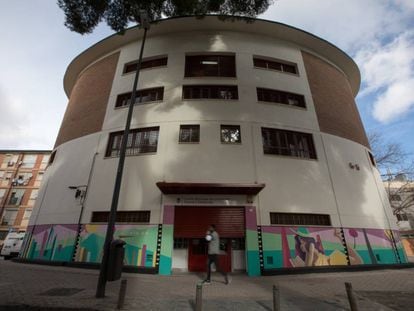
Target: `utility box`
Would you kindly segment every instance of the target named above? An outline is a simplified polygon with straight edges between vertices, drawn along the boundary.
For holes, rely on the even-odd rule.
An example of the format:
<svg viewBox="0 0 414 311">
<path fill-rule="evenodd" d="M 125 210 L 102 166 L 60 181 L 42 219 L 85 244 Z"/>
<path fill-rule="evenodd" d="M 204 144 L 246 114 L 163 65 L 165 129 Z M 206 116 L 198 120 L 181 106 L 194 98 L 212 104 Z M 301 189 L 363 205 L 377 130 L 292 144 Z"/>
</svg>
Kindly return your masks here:
<svg viewBox="0 0 414 311">
<path fill-rule="evenodd" d="M 110 247 L 110 251 L 108 263 L 107 277 L 107 281 L 115 281 L 120 279 L 121 277 L 123 265 L 125 250 L 124 245 L 126 244 L 125 241 L 121 240 L 113 240 Z"/>
</svg>

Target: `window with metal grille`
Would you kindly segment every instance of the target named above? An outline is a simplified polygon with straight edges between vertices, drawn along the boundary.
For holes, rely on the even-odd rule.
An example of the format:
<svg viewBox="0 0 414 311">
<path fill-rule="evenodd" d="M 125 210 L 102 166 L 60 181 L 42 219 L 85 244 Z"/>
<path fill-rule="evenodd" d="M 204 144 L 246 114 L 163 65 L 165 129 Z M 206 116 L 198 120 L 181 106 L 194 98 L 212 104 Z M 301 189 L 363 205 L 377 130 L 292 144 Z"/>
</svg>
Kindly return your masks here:
<svg viewBox="0 0 414 311">
<path fill-rule="evenodd" d="M 184 85 L 183 88 L 183 99 L 213 99 L 234 100 L 238 100 L 238 91 L 237 86 L 225 85 Z"/>
<path fill-rule="evenodd" d="M 134 129 L 129 132 L 127 144 L 126 155 L 134 155 L 146 153 L 153 153 L 157 152 L 157 147 L 159 132 L 159 127 L 151 127 L 147 128 Z M 108 145 L 106 153 L 106 157 L 112 157 L 119 156 L 122 142 L 123 131 L 111 133 L 109 137 Z"/>
<path fill-rule="evenodd" d="M 241 142 L 241 133 L 240 126 L 236 125 L 221 125 L 221 142 L 223 143 L 236 144 L 240 144 Z"/>
<path fill-rule="evenodd" d="M 20 205 L 23 199 L 25 193 L 25 189 L 16 189 L 12 190 L 8 203 L 10 205 Z"/>
<path fill-rule="evenodd" d="M 116 220 L 117 223 L 149 223 L 150 221 L 150 211 L 117 211 Z M 109 219 L 109 212 L 104 211 L 100 211 L 98 212 L 92 212 L 92 217 L 91 222 L 94 223 L 107 223 Z"/>
<path fill-rule="evenodd" d="M 402 200 L 400 195 L 396 194 L 391 194 L 390 196 L 390 200 L 393 201 L 400 201 Z"/>
<path fill-rule="evenodd" d="M 162 87 L 158 87 L 156 88 L 152 88 L 140 90 L 136 91 L 135 104 L 142 104 L 155 101 L 162 101 L 163 99 L 164 88 Z M 120 94 L 117 98 L 115 107 L 121 107 L 128 106 L 130 102 L 131 98 L 131 92 L 128 93 Z"/>
<path fill-rule="evenodd" d="M 306 107 L 305 100 L 304 96 L 302 95 L 286 92 L 277 90 L 261 88 L 257 88 L 257 97 L 258 101 L 270 102 L 283 104 L 291 106 L 303 107 L 304 108 Z"/>
<path fill-rule="evenodd" d="M 185 77 L 203 77 L 207 76 L 222 77 L 236 77 L 235 56 L 233 55 L 194 55 L 190 56 L 186 56 L 185 65 Z"/>
<path fill-rule="evenodd" d="M 397 220 L 400 221 L 407 221 L 409 220 L 408 215 L 403 213 L 404 214 L 396 214 Z"/>
<path fill-rule="evenodd" d="M 318 226 L 331 226 L 331 221 L 329 215 L 321 214 L 315 214 L 293 213 L 282 213 L 270 212 L 270 223 L 274 225 L 295 225 Z"/>
<path fill-rule="evenodd" d="M 188 239 L 184 238 L 174 238 L 174 249 L 187 249 L 188 247 Z"/>
<path fill-rule="evenodd" d="M 295 157 L 311 159 L 317 159 L 316 153 L 313 140 L 312 134 L 278 129 L 270 128 L 262 128 L 262 133 L 263 149 L 265 154 L 271 154 Z"/>
<path fill-rule="evenodd" d="M 277 71 L 290 73 L 297 74 L 298 72 L 296 64 L 273 60 L 270 60 L 262 58 L 254 57 L 253 59 L 254 67 L 267 69 L 272 70 L 277 70 Z"/>
<path fill-rule="evenodd" d="M 144 58 L 141 63 L 141 69 L 146 69 L 160 67 L 167 66 L 168 61 L 168 57 L 164 56 L 157 56 L 159 57 Z M 134 72 L 137 70 L 138 62 L 139 61 L 134 61 L 124 65 L 124 73 Z"/>
<path fill-rule="evenodd" d="M 198 143 L 200 140 L 200 125 L 180 125 L 179 142 L 182 143 Z"/>
</svg>

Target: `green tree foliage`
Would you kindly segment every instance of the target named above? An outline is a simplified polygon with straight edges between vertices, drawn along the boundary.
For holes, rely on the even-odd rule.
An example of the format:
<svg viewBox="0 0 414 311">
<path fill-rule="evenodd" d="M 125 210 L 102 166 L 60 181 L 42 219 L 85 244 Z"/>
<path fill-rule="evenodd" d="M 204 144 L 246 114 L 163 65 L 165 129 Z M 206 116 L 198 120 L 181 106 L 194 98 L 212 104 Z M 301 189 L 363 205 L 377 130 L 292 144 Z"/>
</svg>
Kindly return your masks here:
<svg viewBox="0 0 414 311">
<path fill-rule="evenodd" d="M 168 17 L 188 15 L 195 15 L 202 16 L 207 14 L 211 14 L 254 17 L 266 11 L 269 6 L 273 1 L 271 0 L 154 0 L 150 1 L 142 0 L 57 0 L 58 6 L 64 11 L 65 17 L 65 26 L 71 30 L 82 34 L 91 33 L 96 26 L 103 20 L 116 32 L 122 32 L 127 28 L 130 23 L 140 24 L 140 10 L 146 10 L 151 20 L 157 20 L 163 17 Z"/>
</svg>

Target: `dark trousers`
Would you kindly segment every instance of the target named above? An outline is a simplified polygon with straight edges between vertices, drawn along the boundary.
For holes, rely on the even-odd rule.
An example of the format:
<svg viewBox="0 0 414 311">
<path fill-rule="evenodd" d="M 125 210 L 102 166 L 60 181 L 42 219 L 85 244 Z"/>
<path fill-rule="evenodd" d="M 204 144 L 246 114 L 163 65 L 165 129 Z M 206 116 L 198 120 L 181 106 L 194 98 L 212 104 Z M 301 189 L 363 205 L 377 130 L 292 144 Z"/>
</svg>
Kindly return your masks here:
<svg viewBox="0 0 414 311">
<path fill-rule="evenodd" d="M 216 270 L 224 276 L 227 281 L 227 273 L 224 272 L 221 268 L 218 262 L 219 257 L 218 256 L 217 254 L 210 254 L 208 255 L 207 268 L 207 276 L 206 280 L 210 280 L 211 278 L 211 267 L 212 263 L 214 263 L 216 267 Z"/>
</svg>

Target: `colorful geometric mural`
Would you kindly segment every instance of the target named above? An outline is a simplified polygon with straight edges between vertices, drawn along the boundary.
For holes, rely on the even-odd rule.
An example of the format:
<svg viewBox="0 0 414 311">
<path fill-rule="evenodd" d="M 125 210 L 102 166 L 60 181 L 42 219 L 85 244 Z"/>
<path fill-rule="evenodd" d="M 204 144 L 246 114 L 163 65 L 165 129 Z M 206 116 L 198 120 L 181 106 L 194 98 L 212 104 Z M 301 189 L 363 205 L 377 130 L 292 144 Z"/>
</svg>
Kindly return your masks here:
<svg viewBox="0 0 414 311">
<path fill-rule="evenodd" d="M 127 265 L 143 267 L 156 267 L 156 253 L 157 245 L 158 225 L 115 225 L 114 239 L 120 239 L 126 242 L 125 251 L 124 264 Z M 106 225 L 88 224 L 82 226 L 77 250 L 75 260 L 82 262 L 92 262 L 97 263 L 101 262 L 106 231 Z"/>
<path fill-rule="evenodd" d="M 347 265 L 347 258 L 340 230 L 333 228 L 309 227 L 281 227 L 267 226 L 262 228 L 263 253 L 265 269 L 284 268 L 315 266 Z"/>
<path fill-rule="evenodd" d="M 403 237 L 405 238 L 401 238 L 401 241 L 403 245 L 403 247 L 407 255 L 407 256 L 411 256 L 414 257 L 414 238 L 409 238 Z"/>
<path fill-rule="evenodd" d="M 260 268 L 260 261 L 259 250 L 258 237 L 257 224 L 256 207 L 250 206 L 245 208 L 246 238 L 245 236 L 246 246 L 245 244 L 246 252 L 246 268 L 248 276 L 260 276 L 261 273 Z"/>
<path fill-rule="evenodd" d="M 364 229 L 344 228 L 344 234 L 347 245 L 350 250 L 355 250 L 355 252 L 350 251 L 349 253 L 351 261 L 351 264 L 392 264 L 400 262 L 399 255 L 397 252 L 396 246 L 393 241 L 393 233 L 391 230 L 377 229 Z M 356 257 L 361 258 L 363 262 L 351 260 Z"/>
<path fill-rule="evenodd" d="M 164 275 L 170 275 L 172 268 L 172 263 L 173 241 L 174 243 L 173 234 L 173 228 L 175 212 L 174 206 L 166 205 L 165 204 L 163 214 L 163 220 L 161 240 L 160 260 L 159 265 L 159 274 Z"/>
<path fill-rule="evenodd" d="M 76 237 L 77 225 L 39 225 L 34 228 L 27 246 L 24 257 L 27 259 L 37 259 L 55 261 L 70 261 L 73 253 L 73 249 Z"/>
</svg>

